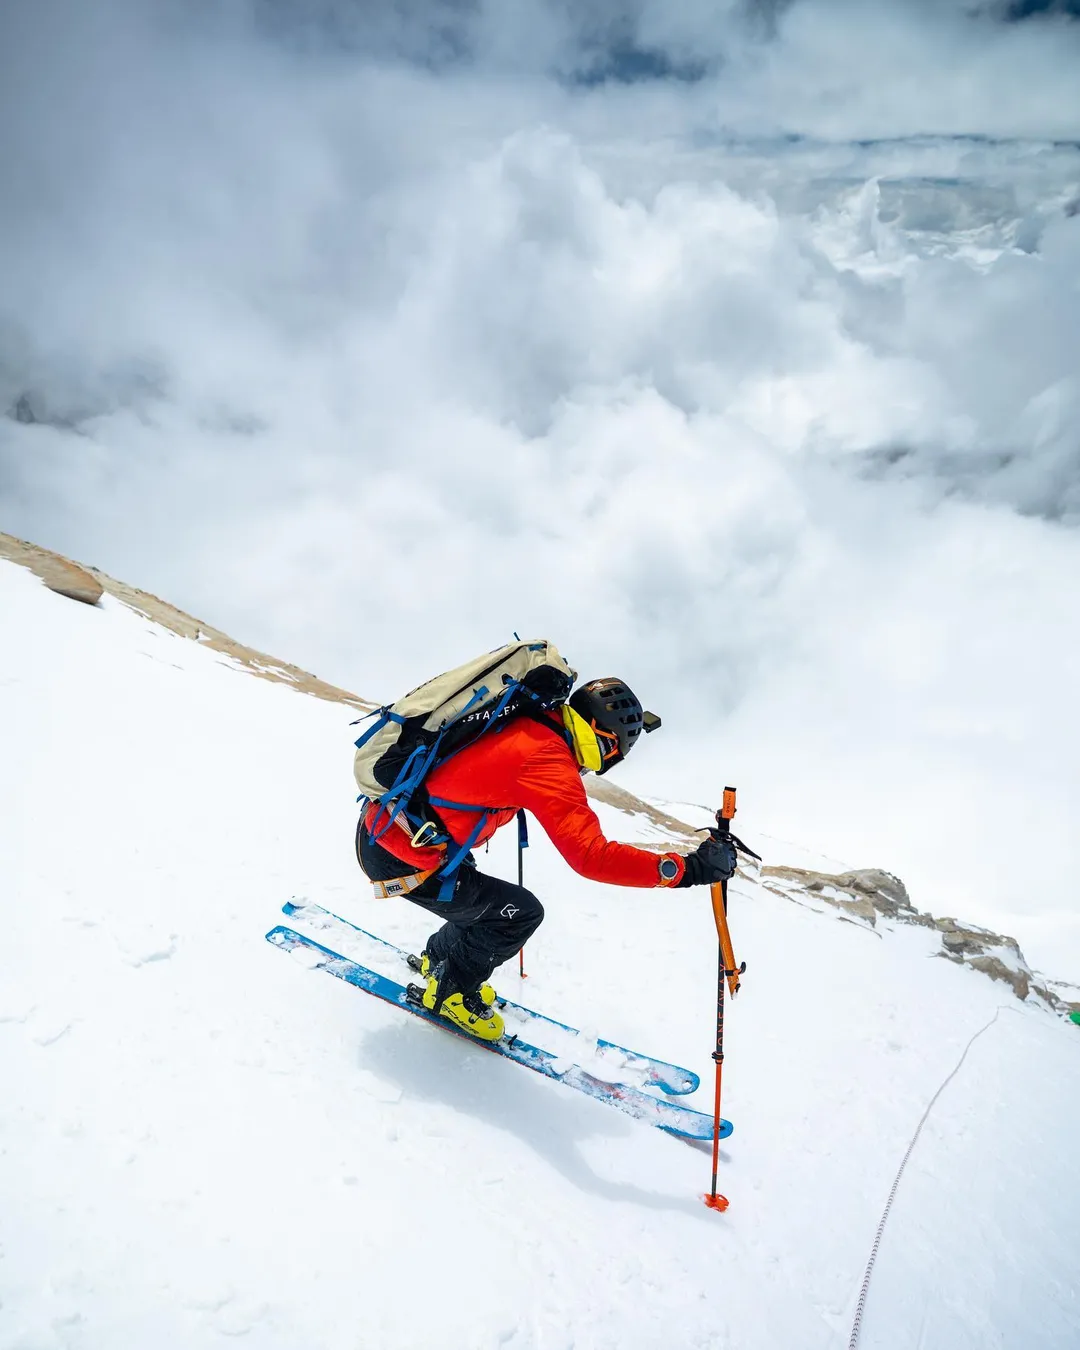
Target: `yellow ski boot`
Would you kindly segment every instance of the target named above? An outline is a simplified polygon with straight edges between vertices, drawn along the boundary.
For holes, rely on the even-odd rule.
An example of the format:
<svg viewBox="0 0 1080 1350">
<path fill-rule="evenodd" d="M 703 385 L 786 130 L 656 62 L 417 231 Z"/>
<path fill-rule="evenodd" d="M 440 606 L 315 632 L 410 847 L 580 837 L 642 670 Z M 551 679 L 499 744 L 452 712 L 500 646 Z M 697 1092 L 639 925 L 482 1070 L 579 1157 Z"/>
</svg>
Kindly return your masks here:
<svg viewBox="0 0 1080 1350">
<path fill-rule="evenodd" d="M 469 1034 L 486 1041 L 498 1041 L 504 1033 L 505 1025 L 502 1016 L 482 997 L 483 991 L 492 989 L 489 984 L 472 993 L 453 992 L 444 998 L 439 1010 L 441 1015 Z M 427 1009 L 434 1010 L 438 999 L 439 978 L 433 973 L 428 976 L 422 1003 Z"/>
<path fill-rule="evenodd" d="M 409 962 L 411 968 L 419 971 L 425 979 L 430 981 L 433 974 L 433 968 L 429 955 L 425 952 L 419 957 L 419 964 L 415 964 L 416 958 L 410 957 Z M 495 1005 L 497 998 L 496 992 L 490 983 L 485 982 L 480 985 L 478 992 L 481 1000 L 489 1006 Z"/>
</svg>

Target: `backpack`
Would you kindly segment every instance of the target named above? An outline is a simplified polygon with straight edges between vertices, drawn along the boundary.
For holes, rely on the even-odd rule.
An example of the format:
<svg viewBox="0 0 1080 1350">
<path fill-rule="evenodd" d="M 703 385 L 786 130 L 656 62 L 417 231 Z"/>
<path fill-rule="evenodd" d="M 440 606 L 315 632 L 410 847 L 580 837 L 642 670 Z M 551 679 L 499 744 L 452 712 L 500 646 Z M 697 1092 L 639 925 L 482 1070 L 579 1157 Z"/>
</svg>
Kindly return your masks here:
<svg viewBox="0 0 1080 1350">
<path fill-rule="evenodd" d="M 376 720 L 355 743 L 354 774 L 362 801 L 377 802 L 388 810 L 388 818 L 377 839 L 402 816 L 412 828 L 414 845 L 437 846 L 453 842 L 425 808 L 467 805 L 429 797 L 423 785 L 430 772 L 490 730 L 498 732 L 515 716 L 549 710 L 565 702 L 577 677 L 551 642 L 517 640 L 431 679 L 392 704 L 368 715 Z M 477 839 L 489 813 L 484 812 L 468 839 L 438 870 L 445 881 L 439 899 L 451 898 L 454 875 Z"/>
</svg>

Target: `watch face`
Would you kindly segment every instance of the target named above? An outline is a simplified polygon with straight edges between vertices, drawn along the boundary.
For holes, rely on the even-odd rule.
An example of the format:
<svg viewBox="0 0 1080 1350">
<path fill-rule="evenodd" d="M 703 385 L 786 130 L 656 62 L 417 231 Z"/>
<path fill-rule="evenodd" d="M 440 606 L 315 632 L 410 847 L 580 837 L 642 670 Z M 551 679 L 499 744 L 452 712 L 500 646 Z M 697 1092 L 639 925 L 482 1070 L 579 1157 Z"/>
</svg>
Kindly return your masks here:
<svg viewBox="0 0 1080 1350">
<path fill-rule="evenodd" d="M 678 865 L 673 859 L 665 858 L 660 861 L 659 868 L 660 875 L 663 880 L 669 881 L 674 879 L 678 873 Z"/>
</svg>

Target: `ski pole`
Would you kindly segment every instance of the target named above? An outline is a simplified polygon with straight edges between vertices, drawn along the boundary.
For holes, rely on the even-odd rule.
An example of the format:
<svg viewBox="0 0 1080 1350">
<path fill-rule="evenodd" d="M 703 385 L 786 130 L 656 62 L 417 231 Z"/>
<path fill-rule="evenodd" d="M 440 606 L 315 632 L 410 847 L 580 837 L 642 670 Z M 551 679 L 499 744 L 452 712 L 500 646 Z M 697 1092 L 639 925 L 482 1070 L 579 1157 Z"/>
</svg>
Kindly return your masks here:
<svg viewBox="0 0 1080 1350">
<path fill-rule="evenodd" d="M 523 851 L 528 845 L 527 823 L 524 811 L 520 810 L 518 814 L 518 886 L 523 888 Z M 527 978 L 523 960 L 524 945 L 519 951 L 519 975 L 521 979 Z"/>
<path fill-rule="evenodd" d="M 711 1189 L 703 1198 L 707 1206 L 722 1212 L 729 1207 L 729 1200 L 717 1192 L 717 1182 L 721 1112 L 725 983 L 726 979 L 733 998 L 740 986 L 740 976 L 745 970 L 745 963 L 736 968 L 727 920 L 727 882 L 723 881 L 710 886 L 711 899 L 719 946 L 717 1000 L 716 1047 L 712 1055 L 716 1067 L 715 1078 L 714 1123 Z M 736 789 L 725 786 L 721 810 L 717 813 L 715 835 L 730 835 L 730 822 L 736 811 Z"/>
</svg>

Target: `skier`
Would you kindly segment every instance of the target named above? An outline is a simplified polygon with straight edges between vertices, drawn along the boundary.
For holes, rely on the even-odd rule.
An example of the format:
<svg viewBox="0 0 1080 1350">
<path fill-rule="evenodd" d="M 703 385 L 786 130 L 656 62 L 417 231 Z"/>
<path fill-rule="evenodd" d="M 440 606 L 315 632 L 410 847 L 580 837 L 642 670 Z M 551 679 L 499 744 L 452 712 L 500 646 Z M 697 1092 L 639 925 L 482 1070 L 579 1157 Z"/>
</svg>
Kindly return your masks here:
<svg viewBox="0 0 1080 1350">
<path fill-rule="evenodd" d="M 497 734 L 482 737 L 433 770 L 424 785 L 429 798 L 439 799 L 438 822 L 458 845 L 467 840 L 487 812 L 473 844 L 482 843 L 523 808 L 532 813 L 572 869 L 592 880 L 626 886 L 676 888 L 727 880 L 736 870 L 736 850 L 728 838 L 709 837 L 687 858 L 673 852 L 661 854 L 606 839 L 580 780 L 590 770 L 603 775 L 627 756 L 649 715 L 623 681 L 607 677 L 582 684 L 561 708 L 513 719 Z M 379 895 L 400 895 L 445 920 L 427 942 L 421 959 L 426 985 L 424 1005 L 480 1039 L 498 1040 L 505 1030 L 489 980 L 495 968 L 518 952 L 539 926 L 545 914 L 539 899 L 525 888 L 480 872 L 471 854 L 460 868 L 449 900 L 439 900 L 439 869 L 446 860 L 446 849 L 424 846 L 425 829 L 415 832 L 399 818 L 388 826 L 386 809 L 372 801 L 357 822 L 357 859 Z"/>
</svg>

